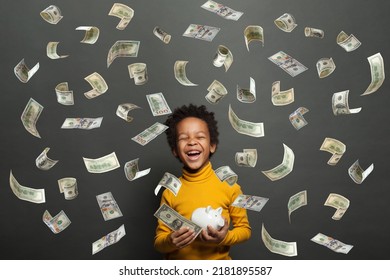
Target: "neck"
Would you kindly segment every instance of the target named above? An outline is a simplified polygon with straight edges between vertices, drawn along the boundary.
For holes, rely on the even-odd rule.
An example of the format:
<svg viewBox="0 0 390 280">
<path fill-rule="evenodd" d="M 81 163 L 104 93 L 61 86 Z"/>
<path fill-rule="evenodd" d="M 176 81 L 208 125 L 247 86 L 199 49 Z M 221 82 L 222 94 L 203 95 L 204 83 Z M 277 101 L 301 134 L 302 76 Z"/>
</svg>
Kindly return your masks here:
<svg viewBox="0 0 390 280">
<path fill-rule="evenodd" d="M 200 168 L 195 170 L 193 169 L 189 169 L 185 167 L 183 169 L 183 178 L 186 180 L 195 182 L 196 181 L 201 181 L 207 178 L 212 174 L 214 173 L 210 161 L 208 161 Z"/>
</svg>

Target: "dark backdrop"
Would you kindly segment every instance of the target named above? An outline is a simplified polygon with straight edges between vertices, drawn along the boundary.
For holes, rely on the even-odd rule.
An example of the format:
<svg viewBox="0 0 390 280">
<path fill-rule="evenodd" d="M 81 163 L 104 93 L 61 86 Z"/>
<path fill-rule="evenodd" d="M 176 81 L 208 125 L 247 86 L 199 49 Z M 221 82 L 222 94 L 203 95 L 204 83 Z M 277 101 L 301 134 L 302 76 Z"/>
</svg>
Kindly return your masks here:
<svg viewBox="0 0 390 280">
<path fill-rule="evenodd" d="M 277 239 L 297 242 L 298 256 L 294 259 L 388 259 L 390 246 L 389 207 L 389 126 L 387 122 L 390 102 L 389 85 L 386 80 L 378 91 L 368 96 L 360 96 L 371 82 L 370 66 L 366 58 L 380 51 L 386 64 L 389 60 L 388 25 L 389 2 L 384 0 L 364 1 L 247 0 L 243 1 L 225 0 L 221 3 L 245 14 L 237 21 L 229 21 L 201 8 L 205 0 L 122 1 L 135 10 L 135 16 L 124 31 L 115 28 L 120 19 L 107 15 L 115 1 L 12 1 L 2 1 L 0 21 L 1 39 L 1 108 L 0 126 L 2 130 L 0 172 L 1 238 L 0 253 L 1 259 L 158 259 L 162 256 L 153 249 L 153 242 L 156 220 L 153 214 L 158 207 L 161 193 L 155 197 L 154 190 L 165 171 L 181 176 L 181 165 L 171 154 L 163 134 L 143 147 L 130 139 L 156 122 L 165 122 L 166 116 L 154 117 L 151 113 L 145 95 L 162 91 L 171 109 L 188 103 L 203 104 L 216 113 L 220 131 L 220 142 L 216 155 L 212 158 L 213 168 L 227 164 L 238 174 L 243 193 L 270 198 L 261 213 L 248 211 L 252 232 L 250 240 L 231 249 L 233 259 L 287 259 L 267 250 L 261 239 L 261 226 L 263 222 L 271 236 Z M 227 119 L 229 103 L 241 119 L 264 123 L 266 137 L 256 138 L 236 133 Z M 45 188 L 46 204 L 36 204 L 20 200 L 13 194 L 9 186 L 10 169 L 22 185 L 34 188 Z M 102 175 L 87 173 L 82 157 L 98 158 L 115 151 L 122 167 Z M 19 119 L 30 97 L 45 106 L 36 126 L 42 137 L 38 139 L 25 130 Z M 280 164 L 283 156 L 283 142 L 295 152 L 294 170 L 285 178 L 272 182 L 260 172 Z M 118 40 L 141 40 L 138 58 L 117 58 L 108 69 L 106 63 L 108 50 Z M 308 67 L 307 71 L 293 78 L 269 61 L 268 57 L 282 50 Z M 112 192 L 124 216 L 107 222 L 103 220 L 95 196 L 108 191 Z M 97 117 L 104 116 L 102 127 L 89 131 L 59 129 L 66 117 Z M 92 256 L 90 244 L 124 223 L 127 235 L 118 243 Z M 348 150 L 336 166 L 326 165 L 331 154 L 318 150 L 326 136 L 335 138 L 346 144 Z M 350 108 L 363 107 L 359 114 L 333 116 L 331 101 L 333 93 L 349 89 Z M 354 247 L 348 255 L 338 254 L 309 240 L 320 231 Z M 191 23 L 221 27 L 220 31 L 212 42 L 183 37 L 183 33 Z M 63 209 L 72 222 L 67 229 L 55 236 L 42 221 L 42 214 L 47 209 L 53 216 Z M 83 78 L 94 72 L 101 73 L 109 86 L 108 92 L 89 101 L 83 94 L 91 88 Z M 341 194 L 352 202 L 341 221 L 331 220 L 335 209 L 323 205 L 330 192 Z M 294 87 L 296 100 L 291 105 L 276 107 L 271 102 L 271 84 L 281 80 L 281 91 Z M 205 98 L 207 88 L 214 79 L 222 81 L 229 93 L 218 105 L 209 105 Z M 74 200 L 66 201 L 58 189 L 57 180 L 64 177 L 76 177 L 80 195 Z M 234 62 L 228 71 L 213 66 L 212 60 L 219 45 L 225 45 L 233 52 Z M 13 68 L 23 57 L 30 68 L 39 61 L 40 69 L 25 85 L 14 76 Z M 147 63 L 149 82 L 137 87 L 128 74 L 127 65 L 136 62 Z M 233 156 L 244 148 L 257 148 L 259 157 L 255 168 L 238 167 Z M 123 171 L 124 163 L 139 157 L 140 170 L 151 168 L 150 174 L 132 182 L 127 180 Z M 288 223 L 287 204 L 289 197 L 302 190 L 307 190 L 309 203 L 292 214 L 292 224 Z M 256 80 L 257 100 L 251 104 L 240 103 L 236 97 L 236 85 L 249 88 L 249 76 Z M 247 25 L 261 25 L 264 30 L 265 42 L 263 47 L 256 40 L 250 44 L 250 53 L 246 49 L 243 32 Z M 374 163 L 375 169 L 360 186 L 348 176 L 348 168 L 358 159 L 363 169 Z M 64 106 L 57 102 L 54 87 L 65 80 L 74 92 L 75 106 Z M 174 77 L 173 66 L 176 60 L 188 60 L 187 75 L 198 87 L 186 87 L 178 83 Z M 350 54 L 336 44 L 337 34 L 342 30 L 357 37 L 363 44 Z M 272 21 L 287 11 L 296 18 L 298 26 L 289 34 L 279 30 Z M 297 132 L 289 122 L 288 115 L 302 105 L 310 110 L 304 116 L 309 124 Z M 319 79 L 315 63 L 322 57 L 333 57 L 337 69 L 327 78 Z M 52 3 L 60 8 L 64 17 L 57 25 L 50 25 L 38 14 Z M 99 27 L 101 36 L 94 45 L 79 43 L 85 34 L 74 29 L 82 25 Z M 46 147 L 50 147 L 49 158 L 60 160 L 51 170 L 41 171 L 35 165 L 35 159 Z M 115 115 L 116 107 L 122 103 L 133 103 L 143 108 L 130 112 L 135 119 L 129 124 Z M 71 55 L 66 59 L 52 60 L 46 56 L 46 44 L 51 41 L 59 41 L 58 53 Z M 173 36 L 168 46 L 155 37 L 152 31 L 158 25 Z M 324 39 L 304 37 L 305 26 L 319 28 L 325 31 Z"/>
</svg>

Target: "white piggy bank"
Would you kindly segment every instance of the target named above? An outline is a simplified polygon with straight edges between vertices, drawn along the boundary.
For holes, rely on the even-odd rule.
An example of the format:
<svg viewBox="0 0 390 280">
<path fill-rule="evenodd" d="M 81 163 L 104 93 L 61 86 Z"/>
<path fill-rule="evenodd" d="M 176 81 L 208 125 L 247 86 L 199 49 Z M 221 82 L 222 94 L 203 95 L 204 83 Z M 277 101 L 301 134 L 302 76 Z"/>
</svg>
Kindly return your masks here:
<svg viewBox="0 0 390 280">
<path fill-rule="evenodd" d="M 193 222 L 205 229 L 207 229 L 208 224 L 209 225 L 218 230 L 224 226 L 225 222 L 221 215 L 222 211 L 221 207 L 214 209 L 210 206 L 206 207 L 208 208 L 198 208 L 193 211 L 191 219 Z"/>
</svg>

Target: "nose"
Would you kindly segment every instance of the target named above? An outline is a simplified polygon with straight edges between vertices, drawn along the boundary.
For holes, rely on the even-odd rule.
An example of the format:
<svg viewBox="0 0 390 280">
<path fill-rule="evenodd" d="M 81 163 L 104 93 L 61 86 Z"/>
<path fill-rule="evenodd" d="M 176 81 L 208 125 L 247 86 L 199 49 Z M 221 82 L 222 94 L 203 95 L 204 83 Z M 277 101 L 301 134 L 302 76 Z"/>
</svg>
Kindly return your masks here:
<svg viewBox="0 0 390 280">
<path fill-rule="evenodd" d="M 189 146 L 193 146 L 197 144 L 196 139 L 193 137 L 191 137 L 188 141 L 187 143 Z"/>
</svg>

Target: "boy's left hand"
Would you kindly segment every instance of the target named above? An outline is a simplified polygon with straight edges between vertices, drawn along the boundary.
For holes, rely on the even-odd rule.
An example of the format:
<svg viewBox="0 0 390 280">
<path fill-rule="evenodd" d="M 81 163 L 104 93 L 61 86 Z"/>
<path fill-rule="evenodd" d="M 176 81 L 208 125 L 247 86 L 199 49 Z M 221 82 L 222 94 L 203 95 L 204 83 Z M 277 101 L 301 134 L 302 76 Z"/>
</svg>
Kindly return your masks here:
<svg viewBox="0 0 390 280">
<path fill-rule="evenodd" d="M 208 226 L 206 231 L 204 228 L 199 236 L 201 240 L 205 242 L 220 243 L 225 237 L 228 231 L 229 226 L 228 222 L 226 218 L 224 218 L 225 222 L 223 227 L 219 230 L 216 229 L 211 226 Z"/>
</svg>

